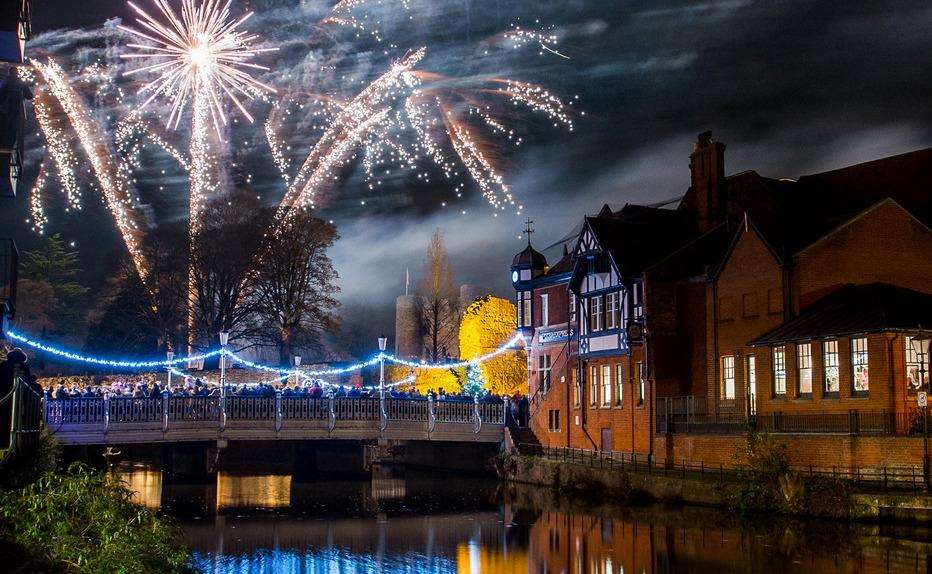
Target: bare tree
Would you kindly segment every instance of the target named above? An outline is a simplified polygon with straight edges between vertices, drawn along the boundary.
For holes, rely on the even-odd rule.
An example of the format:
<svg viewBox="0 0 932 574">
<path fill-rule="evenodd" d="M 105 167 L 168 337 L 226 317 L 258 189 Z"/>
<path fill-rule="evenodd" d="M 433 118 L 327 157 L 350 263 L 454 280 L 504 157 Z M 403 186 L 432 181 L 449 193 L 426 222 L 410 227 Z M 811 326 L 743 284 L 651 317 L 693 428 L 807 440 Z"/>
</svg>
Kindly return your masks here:
<svg viewBox="0 0 932 574">
<path fill-rule="evenodd" d="M 338 322 L 332 311 L 340 304 L 333 296 L 339 289 L 334 283 L 338 276 L 326 252 L 338 237 L 333 225 L 315 217 L 310 211 L 295 217 L 284 232 L 271 235 L 257 259 L 252 277 L 251 290 L 259 327 L 257 337 L 260 344 L 278 348 L 280 366 L 287 367 L 296 350 L 303 349 L 319 352 L 323 350 L 322 335 L 326 332 L 335 330 Z"/>
<path fill-rule="evenodd" d="M 453 272 L 444 244 L 442 232 L 438 229 L 434 233 L 428 245 L 427 253 L 421 278 L 417 286 L 418 309 L 421 331 L 424 335 L 424 353 L 426 359 L 436 362 L 453 353 L 456 345 L 458 317 L 457 291 L 454 285 Z"/>
<path fill-rule="evenodd" d="M 219 346 L 219 331 L 229 332 L 231 341 L 250 340 L 256 333 L 254 300 L 249 295 L 248 275 L 252 270 L 258 250 L 264 239 L 266 229 L 271 217 L 270 210 L 262 205 L 253 194 L 243 192 L 235 192 L 228 196 L 219 197 L 206 206 L 202 212 L 199 229 L 192 239 L 192 274 L 193 300 L 189 302 L 193 308 L 193 340 L 200 349 Z"/>
</svg>

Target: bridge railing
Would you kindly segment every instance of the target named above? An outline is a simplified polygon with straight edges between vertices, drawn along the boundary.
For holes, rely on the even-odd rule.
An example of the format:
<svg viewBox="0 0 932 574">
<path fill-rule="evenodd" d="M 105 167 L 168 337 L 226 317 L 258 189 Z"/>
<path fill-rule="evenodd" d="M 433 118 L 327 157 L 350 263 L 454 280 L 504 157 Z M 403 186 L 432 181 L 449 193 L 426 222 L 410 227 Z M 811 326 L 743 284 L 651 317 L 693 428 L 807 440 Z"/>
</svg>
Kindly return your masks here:
<svg viewBox="0 0 932 574">
<path fill-rule="evenodd" d="M 66 427 L 98 427 L 106 433 L 115 423 L 123 430 L 134 423 L 161 423 L 163 431 L 178 423 L 207 423 L 222 428 L 231 421 L 270 421 L 278 431 L 285 421 L 329 421 L 331 426 L 337 421 L 358 421 L 373 422 L 382 420 L 380 400 L 374 397 L 358 398 L 329 398 L 293 397 L 278 395 L 270 397 L 227 396 L 224 400 L 217 396 L 167 396 L 144 398 L 127 397 L 52 399 L 46 401 L 45 420 L 54 432 Z M 431 431 L 436 423 L 471 424 L 478 430 L 484 425 L 503 425 L 505 421 L 505 405 L 501 402 L 482 402 L 420 399 L 414 398 L 385 398 L 386 421 L 425 422 Z"/>
<path fill-rule="evenodd" d="M 117 397 L 105 401 L 107 408 L 110 423 L 141 422 L 158 422 L 162 420 L 164 403 L 161 397 L 145 398 Z"/>
</svg>

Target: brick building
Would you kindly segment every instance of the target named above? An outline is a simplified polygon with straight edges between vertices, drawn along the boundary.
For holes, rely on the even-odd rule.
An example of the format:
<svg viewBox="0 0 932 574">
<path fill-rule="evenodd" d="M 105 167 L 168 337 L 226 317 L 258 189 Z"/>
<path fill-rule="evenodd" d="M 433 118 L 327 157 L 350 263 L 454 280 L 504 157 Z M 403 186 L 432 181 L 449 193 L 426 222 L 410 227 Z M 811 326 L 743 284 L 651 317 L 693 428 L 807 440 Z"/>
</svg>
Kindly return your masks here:
<svg viewBox="0 0 932 574">
<path fill-rule="evenodd" d="M 690 157 L 691 184 L 675 210 L 629 204 L 616 212 L 605 206 L 596 216 L 586 218 L 569 261 L 560 261 L 561 273 L 552 274 L 544 261 L 528 273 L 513 275 L 519 303 L 525 302 L 530 321 L 523 324 L 530 343 L 534 427 L 544 444 L 671 456 L 672 440 L 661 440 L 661 434 L 744 428 L 751 419 L 762 429 L 785 432 L 866 432 L 905 435 L 914 425 L 921 346 L 916 337 L 920 325 L 932 326 L 932 148 L 791 180 L 767 178 L 751 171 L 725 176 L 725 146 L 706 133 L 700 135 Z M 553 365 L 538 342 L 549 321 L 537 321 L 548 303 L 546 314 L 569 322 L 559 383 L 550 375 L 551 386 L 532 383 Z M 566 309 L 554 310 L 554 301 L 565 301 Z"/>
</svg>

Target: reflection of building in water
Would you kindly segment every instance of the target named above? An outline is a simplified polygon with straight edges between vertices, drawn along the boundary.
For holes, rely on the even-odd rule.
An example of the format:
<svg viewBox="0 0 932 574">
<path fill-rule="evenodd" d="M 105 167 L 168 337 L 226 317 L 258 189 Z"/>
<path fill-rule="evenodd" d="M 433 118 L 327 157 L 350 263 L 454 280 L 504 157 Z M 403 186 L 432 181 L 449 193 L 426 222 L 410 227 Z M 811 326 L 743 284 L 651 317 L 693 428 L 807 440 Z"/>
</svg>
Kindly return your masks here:
<svg viewBox="0 0 932 574">
<path fill-rule="evenodd" d="M 157 509 L 161 506 L 162 488 L 162 474 L 161 470 L 143 466 L 130 466 L 117 468 L 117 474 L 132 493 L 132 501 L 148 508 Z"/>
<path fill-rule="evenodd" d="M 892 539 L 880 540 L 875 536 L 862 537 L 848 533 L 834 544 L 826 544 L 832 537 L 833 528 L 824 524 L 801 524 L 756 533 L 716 527 L 683 526 L 697 523 L 698 515 L 691 521 L 688 509 L 677 512 L 678 519 L 671 521 L 673 514 L 655 516 L 655 521 L 545 511 L 531 528 L 526 572 L 577 574 L 657 574 L 671 572 L 782 571 L 798 573 L 847 572 L 925 572 L 926 555 L 932 545 L 899 544 Z"/>
<path fill-rule="evenodd" d="M 217 476 L 217 510 L 221 510 L 233 508 L 282 508 L 290 506 L 291 500 L 291 489 L 292 479 L 291 475 L 232 475 L 218 471 Z"/>
</svg>

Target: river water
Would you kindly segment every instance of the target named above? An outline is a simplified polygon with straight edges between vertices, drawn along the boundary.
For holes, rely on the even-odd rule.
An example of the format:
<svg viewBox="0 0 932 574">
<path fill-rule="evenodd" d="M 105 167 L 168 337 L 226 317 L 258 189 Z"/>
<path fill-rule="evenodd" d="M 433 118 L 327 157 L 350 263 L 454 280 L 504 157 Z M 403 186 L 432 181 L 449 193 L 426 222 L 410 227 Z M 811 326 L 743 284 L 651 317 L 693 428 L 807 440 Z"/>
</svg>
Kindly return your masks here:
<svg viewBox="0 0 932 574">
<path fill-rule="evenodd" d="M 556 496 L 548 489 L 499 483 L 492 479 L 376 468 L 371 479 L 297 479 L 287 474 L 234 474 L 218 472 L 215 480 L 196 484 L 173 484 L 156 468 L 124 462 L 118 469 L 140 503 L 174 517 L 181 524 L 194 568 L 206 573 L 406 573 L 637 574 L 671 572 L 852 572 L 932 572 L 932 545 L 929 530 L 899 527 L 841 526 L 835 523 L 758 519 L 745 524 L 710 509 L 653 505 L 629 508 L 596 498 L 581 500 Z"/>
</svg>

